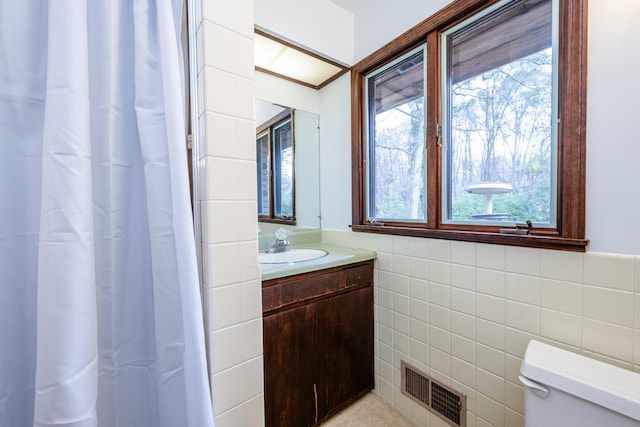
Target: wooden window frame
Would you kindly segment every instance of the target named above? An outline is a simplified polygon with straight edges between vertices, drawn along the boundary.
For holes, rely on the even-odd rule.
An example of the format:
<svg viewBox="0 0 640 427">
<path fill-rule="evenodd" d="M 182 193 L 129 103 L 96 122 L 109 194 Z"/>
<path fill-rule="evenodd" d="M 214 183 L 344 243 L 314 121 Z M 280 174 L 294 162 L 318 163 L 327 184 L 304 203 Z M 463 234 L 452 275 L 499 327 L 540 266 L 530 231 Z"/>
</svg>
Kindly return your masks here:
<svg viewBox="0 0 640 427">
<path fill-rule="evenodd" d="M 275 185 L 274 180 L 275 156 L 273 152 L 273 129 L 288 120 L 291 122 L 291 126 L 293 154 L 294 164 L 295 162 L 295 139 L 294 110 L 290 109 L 286 109 L 256 128 L 256 144 L 257 142 L 257 137 L 263 133 L 268 132 L 268 139 L 270 162 L 269 169 L 270 173 L 269 182 L 270 190 L 269 199 L 269 215 L 258 215 L 258 222 L 265 222 L 290 225 L 296 226 L 295 191 L 295 171 L 293 176 L 292 213 L 292 217 L 279 217 L 275 215 Z"/>
<path fill-rule="evenodd" d="M 366 232 L 517 246 L 585 252 L 588 241 L 585 237 L 586 127 L 587 74 L 587 0 L 563 0 L 559 2 L 560 10 L 558 101 L 558 146 L 557 217 L 555 229 L 535 229 L 528 235 L 505 234 L 499 232 L 499 226 L 443 224 L 441 204 L 442 154 L 438 144 L 437 125 L 442 122 L 440 116 L 440 36 L 442 32 L 485 8 L 495 4 L 499 0 L 456 0 L 353 66 L 351 72 L 352 166 L 352 231 Z M 380 224 L 368 223 L 366 205 L 366 136 L 365 76 L 373 71 L 427 41 L 427 92 L 426 96 L 427 120 L 427 153 L 438 153 L 427 155 L 427 222 L 422 224 L 397 222 Z"/>
</svg>

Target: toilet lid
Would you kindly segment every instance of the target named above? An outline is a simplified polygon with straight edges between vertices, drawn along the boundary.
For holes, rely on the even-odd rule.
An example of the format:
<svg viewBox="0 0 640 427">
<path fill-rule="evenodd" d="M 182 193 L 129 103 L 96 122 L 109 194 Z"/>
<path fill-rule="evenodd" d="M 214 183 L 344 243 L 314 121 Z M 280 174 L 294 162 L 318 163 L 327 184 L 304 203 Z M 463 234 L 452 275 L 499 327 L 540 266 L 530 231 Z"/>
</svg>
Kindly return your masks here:
<svg viewBox="0 0 640 427">
<path fill-rule="evenodd" d="M 565 392 L 640 421 L 640 374 L 533 340 L 531 340 L 527 347 L 520 371 L 522 375 L 529 379 L 545 385 Z"/>
</svg>

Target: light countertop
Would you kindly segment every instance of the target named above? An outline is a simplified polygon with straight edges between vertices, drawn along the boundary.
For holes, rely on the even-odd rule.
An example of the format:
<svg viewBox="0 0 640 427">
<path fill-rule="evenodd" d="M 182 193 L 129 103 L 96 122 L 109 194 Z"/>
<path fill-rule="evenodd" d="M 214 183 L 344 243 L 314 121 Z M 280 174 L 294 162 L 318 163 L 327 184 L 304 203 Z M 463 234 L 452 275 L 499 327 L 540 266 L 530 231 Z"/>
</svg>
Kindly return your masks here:
<svg viewBox="0 0 640 427">
<path fill-rule="evenodd" d="M 289 246 L 291 249 L 306 248 L 327 250 L 328 255 L 313 260 L 291 263 L 265 264 L 260 264 L 262 281 L 274 279 L 314 271 L 346 265 L 363 261 L 371 260 L 376 258 L 376 252 L 373 251 L 319 243 L 311 244 L 297 244 Z"/>
</svg>

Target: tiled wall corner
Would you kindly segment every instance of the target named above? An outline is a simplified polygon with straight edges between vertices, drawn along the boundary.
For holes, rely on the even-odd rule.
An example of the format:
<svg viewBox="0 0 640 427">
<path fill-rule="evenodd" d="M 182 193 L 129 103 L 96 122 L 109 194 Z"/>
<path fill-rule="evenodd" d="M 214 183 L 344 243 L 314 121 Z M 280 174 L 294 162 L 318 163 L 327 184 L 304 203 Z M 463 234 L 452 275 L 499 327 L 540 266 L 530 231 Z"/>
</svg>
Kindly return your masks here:
<svg viewBox="0 0 640 427">
<path fill-rule="evenodd" d="M 257 230 L 255 184 L 253 30 L 253 2 L 249 0 L 228 1 L 220 0 L 209 0 L 200 3 L 202 19 L 198 27 L 199 53 L 198 81 L 201 95 L 199 102 L 200 161 L 199 176 L 201 184 L 200 199 L 204 266 L 203 277 L 206 294 L 206 319 L 208 334 L 208 348 L 213 404 L 216 426 L 264 425 L 261 296 L 260 270 L 257 261 Z"/>
</svg>

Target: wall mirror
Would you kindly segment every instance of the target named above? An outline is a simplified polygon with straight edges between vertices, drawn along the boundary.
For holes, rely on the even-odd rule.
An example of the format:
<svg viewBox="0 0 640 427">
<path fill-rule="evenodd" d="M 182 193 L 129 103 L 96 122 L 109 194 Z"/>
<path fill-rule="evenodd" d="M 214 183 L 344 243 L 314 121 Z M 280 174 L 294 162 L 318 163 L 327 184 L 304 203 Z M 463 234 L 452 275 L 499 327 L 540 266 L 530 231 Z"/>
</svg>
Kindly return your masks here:
<svg viewBox="0 0 640 427">
<path fill-rule="evenodd" d="M 301 228 L 320 229 L 319 172 L 319 116 L 315 113 L 276 104 L 268 100 L 256 99 L 255 112 L 256 134 L 258 210 L 258 217 L 262 229 L 268 228 L 272 225 L 283 224 L 294 225 Z M 267 144 L 271 144 L 270 159 L 266 159 Z M 291 122 L 287 123 L 287 111 L 291 111 Z M 271 132 L 271 138 L 266 136 L 266 132 Z M 271 186 L 266 185 L 271 180 Z M 270 124 L 274 126 L 264 126 Z"/>
</svg>

